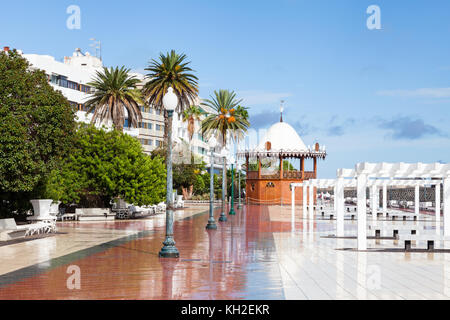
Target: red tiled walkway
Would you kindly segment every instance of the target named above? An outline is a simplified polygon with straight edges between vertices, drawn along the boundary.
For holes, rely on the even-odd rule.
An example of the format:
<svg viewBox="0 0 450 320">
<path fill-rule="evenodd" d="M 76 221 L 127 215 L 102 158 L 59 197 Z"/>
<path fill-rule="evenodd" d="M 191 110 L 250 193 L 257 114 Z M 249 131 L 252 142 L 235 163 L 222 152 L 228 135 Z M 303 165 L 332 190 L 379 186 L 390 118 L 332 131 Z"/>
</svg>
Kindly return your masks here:
<svg viewBox="0 0 450 320">
<path fill-rule="evenodd" d="M 181 254 L 180 260 L 159 260 L 158 255 L 164 236 L 164 227 L 153 227 L 153 232 L 119 242 L 113 242 L 86 253 L 81 259 L 74 255 L 63 257 L 64 263 L 38 274 L 31 269 L 32 277 L 23 278 L 23 272 L 14 272 L 5 276 L 14 279 L 14 283 L 0 287 L 0 299 L 197 299 L 284 299 L 272 232 L 289 231 L 290 223 L 270 222 L 267 207 L 253 206 L 239 212 L 226 223 L 219 225 L 218 231 L 205 231 L 208 218 L 206 213 L 175 222 L 174 229 L 178 248 Z M 69 290 L 66 283 L 69 276 L 66 271 L 72 264 L 81 268 L 81 290 Z M 130 228 L 134 230 L 144 230 L 145 221 L 134 221 L 125 223 L 107 224 L 108 228 Z M 99 228 L 102 224 L 94 224 L 85 226 Z"/>
</svg>

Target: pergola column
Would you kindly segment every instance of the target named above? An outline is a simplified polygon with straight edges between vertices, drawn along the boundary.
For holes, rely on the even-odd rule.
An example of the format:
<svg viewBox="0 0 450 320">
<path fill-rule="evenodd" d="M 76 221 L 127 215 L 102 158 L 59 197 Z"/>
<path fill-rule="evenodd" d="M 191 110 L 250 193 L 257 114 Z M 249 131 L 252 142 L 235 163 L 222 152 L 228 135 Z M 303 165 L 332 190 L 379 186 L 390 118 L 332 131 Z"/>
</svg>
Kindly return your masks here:
<svg viewBox="0 0 450 320">
<path fill-rule="evenodd" d="M 357 236 L 358 250 L 367 250 L 367 215 L 366 217 L 367 212 L 366 208 L 367 204 L 366 198 L 367 178 L 367 174 L 361 174 L 357 176 L 357 211 L 358 217 L 357 226 L 358 232 Z"/>
<path fill-rule="evenodd" d="M 417 184 L 415 187 L 415 203 L 414 210 L 415 216 L 417 216 L 418 218 L 420 211 L 420 185 Z"/>
<path fill-rule="evenodd" d="M 383 195 L 382 193 L 383 201 L 382 199 L 383 205 L 383 216 L 386 217 L 387 215 L 387 185 L 385 182 L 383 185 Z"/>
<path fill-rule="evenodd" d="M 446 177 L 443 181 L 443 210 L 444 230 L 444 237 L 446 237 L 450 236 L 450 177 Z"/>
<path fill-rule="evenodd" d="M 309 186 L 309 217 L 310 219 L 314 219 L 314 187 L 312 183 L 310 181 Z"/>
<path fill-rule="evenodd" d="M 441 234 L 441 228 L 440 230 L 441 224 L 441 196 L 440 198 L 441 190 L 441 184 L 440 182 L 435 185 L 435 218 L 436 230 L 436 234 Z"/>
<path fill-rule="evenodd" d="M 307 197 L 308 195 L 308 191 L 306 183 L 303 183 L 302 189 L 303 203 L 303 219 L 306 219 L 308 211 L 307 212 L 308 206 L 308 201 Z"/>
<path fill-rule="evenodd" d="M 336 182 L 336 188 L 335 186 L 336 191 L 335 196 L 336 205 L 337 225 L 337 237 L 343 237 L 344 235 L 344 179 L 342 178 L 338 178 Z"/>
<path fill-rule="evenodd" d="M 337 202 L 338 200 L 336 194 L 337 196 L 337 186 L 335 185 L 333 189 L 334 193 L 334 197 L 333 206 L 334 211 L 336 212 L 337 208 Z M 323 195 L 322 198 L 323 200 Z"/>
<path fill-rule="evenodd" d="M 377 196 L 378 189 L 376 185 L 374 183 L 371 188 L 370 198 L 370 202 L 372 214 L 372 218 L 373 220 L 377 220 L 378 203 L 378 194 Z"/>
</svg>

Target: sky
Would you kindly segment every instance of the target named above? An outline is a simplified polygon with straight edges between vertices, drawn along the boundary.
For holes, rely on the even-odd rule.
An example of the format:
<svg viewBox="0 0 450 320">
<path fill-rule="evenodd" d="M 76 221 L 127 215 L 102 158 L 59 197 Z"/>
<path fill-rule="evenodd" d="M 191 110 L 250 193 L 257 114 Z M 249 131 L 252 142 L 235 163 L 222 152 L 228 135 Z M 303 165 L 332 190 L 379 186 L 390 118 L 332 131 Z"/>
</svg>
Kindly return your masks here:
<svg viewBox="0 0 450 320">
<path fill-rule="evenodd" d="M 284 119 L 298 131 L 307 146 L 317 142 L 327 147 L 327 160 L 319 162 L 319 178 L 335 178 L 337 168 L 353 168 L 357 162 L 449 162 L 450 156 L 450 59 L 450 1 L 398 0 L 394 1 L 366 0 L 325 0 L 307 1 L 299 0 L 255 1 L 251 0 L 163 1 L 136 0 L 120 1 L 49 0 L 33 1 L 16 0 L 3 3 L 0 13 L 0 45 L 20 49 L 25 53 L 48 54 L 60 59 L 71 54 L 77 46 L 92 53 L 90 38 L 102 40 L 104 65 L 109 66 L 123 66 L 142 72 L 150 60 L 172 49 L 186 54 L 199 79 L 201 97 L 206 98 L 219 89 L 234 90 L 250 110 L 252 130 L 266 129 L 279 120 L 279 101 L 286 100 Z M 77 5 L 80 9 L 80 29 L 69 29 L 67 7 Z M 372 15 L 366 11 L 372 4 L 380 8 L 380 29 L 368 29 L 367 21 Z"/>
</svg>

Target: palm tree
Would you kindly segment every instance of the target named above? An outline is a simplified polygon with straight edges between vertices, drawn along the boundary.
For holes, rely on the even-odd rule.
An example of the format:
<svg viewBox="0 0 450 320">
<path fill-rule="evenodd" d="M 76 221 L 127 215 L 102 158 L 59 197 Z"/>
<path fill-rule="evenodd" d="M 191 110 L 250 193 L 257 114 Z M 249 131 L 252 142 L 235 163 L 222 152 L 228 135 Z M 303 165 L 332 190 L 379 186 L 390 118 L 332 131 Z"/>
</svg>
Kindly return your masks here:
<svg viewBox="0 0 450 320">
<path fill-rule="evenodd" d="M 179 104 L 176 110 L 179 114 L 183 113 L 184 109 L 194 103 L 198 96 L 199 91 L 198 86 L 198 78 L 193 74 L 193 70 L 188 66 L 191 62 L 186 62 L 187 56 L 184 54 L 177 54 L 173 49 L 170 53 L 164 54 L 160 54 L 159 60 L 154 59 L 150 61 L 149 65 L 145 70 L 149 72 L 145 77 L 150 80 L 142 87 L 142 92 L 148 104 L 153 106 L 157 109 L 164 111 L 165 123 L 165 132 L 163 133 L 167 142 L 167 130 L 169 126 L 168 115 L 163 106 L 163 97 L 167 92 L 169 87 L 173 88 L 175 93 L 179 99 Z"/>
<path fill-rule="evenodd" d="M 224 90 L 214 91 L 215 96 L 210 100 L 206 100 L 201 104 L 214 110 L 214 113 L 210 114 L 202 123 L 202 133 L 207 136 L 216 135 L 217 140 L 222 142 L 222 147 L 226 147 L 227 140 L 229 135 L 236 141 L 240 140 L 250 125 L 248 118 L 247 108 L 242 107 L 239 105 L 243 100 L 236 100 L 236 94 L 232 91 Z M 223 172 L 226 172 L 226 164 L 224 161 L 223 168 Z M 226 174 L 224 184 L 228 185 Z M 225 188 L 226 197 L 228 195 L 227 188 Z"/>
<path fill-rule="evenodd" d="M 91 83 L 87 83 L 96 90 L 85 104 L 89 112 L 95 111 L 92 119 L 92 123 L 101 122 L 108 120 L 112 121 L 116 130 L 123 131 L 125 120 L 125 109 L 128 114 L 128 123 L 129 127 L 137 128 L 142 119 L 142 114 L 139 105 L 143 104 L 140 91 L 136 87 L 141 81 L 128 73 L 131 71 L 123 66 L 119 69 L 118 67 L 109 69 L 104 66 L 103 71 L 97 71 L 96 76 Z"/>
<path fill-rule="evenodd" d="M 194 106 L 191 106 L 183 112 L 183 122 L 188 122 L 188 127 L 189 139 L 191 142 L 195 131 L 195 121 L 200 121 L 201 117 L 203 114 L 202 110 L 198 106 L 192 105 Z"/>
<path fill-rule="evenodd" d="M 248 120 L 249 118 L 249 114 L 248 109 L 250 108 L 244 107 L 243 107 L 239 105 L 236 109 L 236 113 L 240 114 L 244 119 Z"/>
<path fill-rule="evenodd" d="M 215 112 L 209 115 L 202 123 L 202 133 L 208 136 L 216 133 L 218 140 L 222 142 L 222 146 L 225 147 L 229 135 L 235 141 L 240 140 L 248 129 L 250 125 L 248 118 L 248 114 L 247 109 L 239 106 L 242 100 L 236 100 L 236 95 L 233 91 L 223 90 L 219 90 L 219 92 L 215 91 L 215 97 L 210 97 L 213 99 L 211 100 L 206 99 L 202 104 L 214 110 Z"/>
</svg>

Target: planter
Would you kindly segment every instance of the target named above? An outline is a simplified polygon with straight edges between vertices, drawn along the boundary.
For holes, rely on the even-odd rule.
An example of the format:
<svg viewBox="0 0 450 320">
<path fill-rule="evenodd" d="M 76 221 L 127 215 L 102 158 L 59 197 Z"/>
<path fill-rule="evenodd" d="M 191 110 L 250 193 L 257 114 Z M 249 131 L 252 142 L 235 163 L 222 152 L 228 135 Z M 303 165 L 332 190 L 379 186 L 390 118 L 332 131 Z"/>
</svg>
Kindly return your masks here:
<svg viewBox="0 0 450 320">
<path fill-rule="evenodd" d="M 52 204 L 53 204 L 53 200 L 30 200 L 31 204 L 32 204 L 34 213 L 33 218 L 33 219 L 42 220 L 49 218 L 51 219 L 52 217 L 50 213 Z"/>
</svg>

